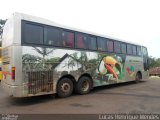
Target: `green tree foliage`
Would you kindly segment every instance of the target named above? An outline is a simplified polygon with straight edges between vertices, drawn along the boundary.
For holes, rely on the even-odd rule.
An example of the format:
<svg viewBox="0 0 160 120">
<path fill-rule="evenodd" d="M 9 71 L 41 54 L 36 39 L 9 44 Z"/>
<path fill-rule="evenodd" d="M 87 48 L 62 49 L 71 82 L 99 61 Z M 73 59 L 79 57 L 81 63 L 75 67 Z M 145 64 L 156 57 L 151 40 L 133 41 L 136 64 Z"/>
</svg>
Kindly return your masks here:
<svg viewBox="0 0 160 120">
<path fill-rule="evenodd" d="M 3 31 L 3 27 L 6 21 L 7 20 L 4 20 L 0 19 L 0 36 L 1 36 Z"/>
<path fill-rule="evenodd" d="M 4 20 L 0 19 L 0 24 L 3 25 L 5 24 L 6 20 Z"/>
<path fill-rule="evenodd" d="M 55 63 L 59 62 L 60 58 L 61 57 L 56 57 L 48 59 L 45 61 L 48 63 Z"/>
<path fill-rule="evenodd" d="M 149 58 L 150 62 L 149 67 L 152 68 L 156 67 L 160 67 L 160 58 L 155 58 L 151 56 Z"/>
</svg>

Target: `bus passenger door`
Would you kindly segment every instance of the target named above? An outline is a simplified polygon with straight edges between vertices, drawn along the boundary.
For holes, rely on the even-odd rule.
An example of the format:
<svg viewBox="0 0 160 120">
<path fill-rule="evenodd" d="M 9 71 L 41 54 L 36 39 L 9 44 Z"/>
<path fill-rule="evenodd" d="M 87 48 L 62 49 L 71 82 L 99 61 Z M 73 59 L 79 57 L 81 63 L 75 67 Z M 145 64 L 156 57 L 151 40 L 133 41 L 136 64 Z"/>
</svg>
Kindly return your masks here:
<svg viewBox="0 0 160 120">
<path fill-rule="evenodd" d="M 146 47 L 142 47 L 143 61 L 144 71 L 142 77 L 143 75 L 143 79 L 147 79 L 149 76 L 149 70 L 148 72 L 149 68 L 149 63 L 148 52 Z"/>
</svg>

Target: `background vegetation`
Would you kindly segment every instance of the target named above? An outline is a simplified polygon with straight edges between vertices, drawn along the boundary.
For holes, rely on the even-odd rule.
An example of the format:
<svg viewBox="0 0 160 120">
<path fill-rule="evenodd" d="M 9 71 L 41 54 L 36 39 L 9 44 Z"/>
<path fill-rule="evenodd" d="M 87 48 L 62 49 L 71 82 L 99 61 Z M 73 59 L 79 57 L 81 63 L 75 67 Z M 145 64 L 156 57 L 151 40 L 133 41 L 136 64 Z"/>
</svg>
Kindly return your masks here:
<svg viewBox="0 0 160 120">
<path fill-rule="evenodd" d="M 4 20 L 0 19 L 0 39 L 3 31 L 3 25 L 5 24 L 6 20 Z"/>
<path fill-rule="evenodd" d="M 149 67 L 151 68 L 160 67 L 160 58 L 156 58 L 149 56 L 150 62 Z"/>
</svg>

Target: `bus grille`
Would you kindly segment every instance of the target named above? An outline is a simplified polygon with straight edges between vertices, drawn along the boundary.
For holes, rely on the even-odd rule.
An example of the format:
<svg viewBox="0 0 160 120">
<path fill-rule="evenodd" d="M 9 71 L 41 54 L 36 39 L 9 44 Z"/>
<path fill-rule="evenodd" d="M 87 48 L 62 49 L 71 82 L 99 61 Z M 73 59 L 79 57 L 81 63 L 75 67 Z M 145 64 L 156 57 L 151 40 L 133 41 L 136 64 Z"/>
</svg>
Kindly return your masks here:
<svg viewBox="0 0 160 120">
<path fill-rule="evenodd" d="M 36 94 L 42 92 L 48 92 L 53 91 L 53 71 L 37 71 L 33 72 L 28 72 L 28 82 L 29 80 L 28 87 L 28 93 L 31 94 Z"/>
</svg>

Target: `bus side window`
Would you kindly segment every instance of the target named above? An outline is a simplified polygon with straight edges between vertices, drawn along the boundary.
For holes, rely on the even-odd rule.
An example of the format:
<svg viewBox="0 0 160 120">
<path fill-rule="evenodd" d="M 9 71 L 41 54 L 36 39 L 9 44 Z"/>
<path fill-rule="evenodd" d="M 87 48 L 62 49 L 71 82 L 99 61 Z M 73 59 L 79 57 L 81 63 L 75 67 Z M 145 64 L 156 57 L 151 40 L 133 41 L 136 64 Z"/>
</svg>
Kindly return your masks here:
<svg viewBox="0 0 160 120">
<path fill-rule="evenodd" d="M 123 43 L 121 45 L 121 50 L 123 54 L 126 54 L 126 45 L 127 44 Z"/>
<path fill-rule="evenodd" d="M 43 44 L 43 27 L 39 25 L 31 24 L 27 23 L 25 24 L 24 33 L 24 42 L 27 43 L 39 44 Z"/>
<path fill-rule="evenodd" d="M 74 33 L 73 32 L 63 31 L 62 34 L 62 46 L 67 47 L 73 47 L 74 45 Z"/>
<path fill-rule="evenodd" d="M 97 41 L 98 46 L 98 50 L 103 51 L 107 51 L 107 40 L 103 38 L 98 38 Z"/>
<path fill-rule="evenodd" d="M 140 56 L 142 55 L 141 47 L 137 46 L 137 55 Z"/>
<path fill-rule="evenodd" d="M 132 46 L 133 51 L 133 55 L 137 55 L 136 46 Z"/>
<path fill-rule="evenodd" d="M 107 42 L 107 48 L 109 52 L 113 52 L 113 41 L 109 40 Z"/>
<path fill-rule="evenodd" d="M 89 37 L 88 42 L 88 46 L 90 50 L 97 50 L 96 39 L 96 37 L 89 36 L 88 39 Z"/>
<path fill-rule="evenodd" d="M 87 45 L 87 36 L 79 33 L 77 34 L 76 35 L 76 48 L 88 49 L 86 48 L 88 48 Z"/>
<path fill-rule="evenodd" d="M 143 47 L 143 54 L 144 56 L 148 56 L 147 48 Z"/>
<path fill-rule="evenodd" d="M 52 27 L 46 27 L 44 30 L 44 44 L 47 45 L 60 46 L 60 30 L 56 28 Z"/>
<path fill-rule="evenodd" d="M 114 41 L 114 52 L 117 53 L 121 53 L 121 47 L 120 42 Z"/>
<path fill-rule="evenodd" d="M 128 44 L 127 45 L 127 54 L 132 55 L 132 45 Z"/>
</svg>

